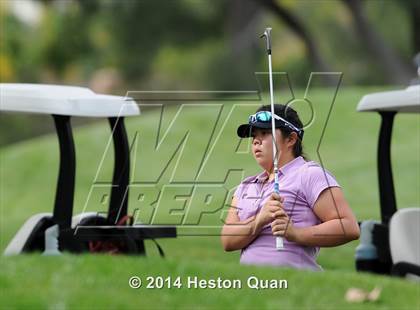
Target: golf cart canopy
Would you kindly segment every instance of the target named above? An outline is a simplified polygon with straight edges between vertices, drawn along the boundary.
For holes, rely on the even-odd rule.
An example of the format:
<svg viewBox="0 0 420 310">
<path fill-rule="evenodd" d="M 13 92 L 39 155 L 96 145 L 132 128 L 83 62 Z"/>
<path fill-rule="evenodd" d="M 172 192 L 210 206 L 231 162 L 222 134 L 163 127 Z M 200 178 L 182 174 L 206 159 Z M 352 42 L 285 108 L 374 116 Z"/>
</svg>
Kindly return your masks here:
<svg viewBox="0 0 420 310">
<path fill-rule="evenodd" d="M 397 210 L 391 163 L 391 140 L 394 117 L 398 113 L 420 113 L 420 85 L 414 85 L 408 87 L 404 90 L 381 92 L 365 95 L 358 104 L 357 111 L 363 112 L 365 111 L 378 112 L 381 117 L 381 126 L 379 135 L 377 157 L 378 167 L 379 190 L 380 198 L 382 223 L 387 225 L 391 217 Z"/>
<path fill-rule="evenodd" d="M 397 209 L 391 162 L 391 143 L 393 123 L 397 113 L 420 113 L 420 85 L 413 85 L 403 90 L 399 90 L 375 93 L 365 95 L 358 104 L 357 111 L 362 112 L 368 111 L 380 113 L 381 122 L 378 141 L 377 156 L 377 163 L 379 190 L 381 223 L 371 220 L 361 222 L 361 241 L 356 250 L 356 268 L 360 271 L 369 271 L 404 276 L 408 274 L 420 275 L 420 252 L 419 243 L 420 239 L 418 222 L 420 218 L 420 208 L 413 208 Z"/>
<path fill-rule="evenodd" d="M 0 84 L 1 108 L 1 112 L 20 112 L 59 115 L 66 115 L 86 117 L 107 117 L 130 116 L 141 114 L 138 107 L 133 98 L 98 94 L 87 88 L 71 86 L 46 85 L 36 84 Z"/>
<path fill-rule="evenodd" d="M 391 91 L 374 93 L 365 95 L 359 103 L 357 109 L 357 111 L 361 112 L 366 111 L 374 111 L 378 112 L 383 111 L 392 111 L 400 113 L 420 113 L 420 85 L 414 85 L 410 86 L 404 90 Z"/>
<path fill-rule="evenodd" d="M 57 227 L 57 236 L 48 236 L 56 240 L 50 244 L 61 250 L 78 253 L 90 250 L 91 242 L 107 242 L 111 240 L 125 243 L 124 253 L 130 254 L 145 254 L 143 239 L 176 237 L 176 228 L 172 226 L 146 225 L 128 225 L 128 206 L 130 163 L 130 149 L 124 122 L 124 117 L 139 115 L 140 110 L 133 98 L 96 94 L 88 88 L 66 86 L 35 84 L 0 84 L 0 112 L 33 113 L 51 115 L 54 121 L 59 144 L 59 154 L 60 158 L 55 200 L 52 213 L 43 213 L 32 216 L 21 228 L 9 244 L 4 253 L 8 255 L 47 249 L 47 230 L 52 227 Z M 76 170 L 76 153 L 71 124 L 71 120 L 73 116 L 82 117 L 99 117 L 107 119 L 111 128 L 110 136 L 114 146 L 114 168 L 112 182 L 109 189 L 110 195 L 107 213 L 102 215 L 97 212 L 92 215 L 83 213 L 73 217 L 73 210 Z"/>
</svg>

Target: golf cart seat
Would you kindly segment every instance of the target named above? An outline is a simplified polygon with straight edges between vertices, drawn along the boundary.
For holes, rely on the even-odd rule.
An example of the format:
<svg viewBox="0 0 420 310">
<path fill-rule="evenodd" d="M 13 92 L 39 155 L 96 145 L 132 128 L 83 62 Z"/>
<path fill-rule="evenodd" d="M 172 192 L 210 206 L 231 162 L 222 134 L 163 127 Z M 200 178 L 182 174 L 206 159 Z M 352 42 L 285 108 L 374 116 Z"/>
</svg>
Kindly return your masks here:
<svg viewBox="0 0 420 310">
<path fill-rule="evenodd" d="M 77 253 L 89 251 L 90 245 L 95 244 L 95 249 L 109 247 L 112 243 L 114 251 L 119 246 L 118 253 L 145 254 L 144 245 L 144 239 L 176 237 L 176 229 L 172 226 L 144 225 L 132 225 L 128 212 L 129 177 L 130 173 L 130 151 L 124 121 L 124 117 L 140 115 L 140 109 L 132 98 L 97 94 L 87 88 L 67 86 L 32 84 L 0 84 L 0 112 L 14 112 L 47 114 L 52 116 L 55 124 L 59 144 L 60 164 L 53 213 L 43 213 L 32 216 L 22 227 L 12 240 L 6 249 L 5 254 L 18 254 L 24 252 L 45 251 L 47 246 L 51 252 L 67 251 Z M 114 168 L 112 182 L 110 186 L 110 196 L 107 214 L 91 213 L 86 213 L 73 217 L 73 207 L 75 184 L 76 162 L 76 155 L 70 119 L 75 116 L 80 117 L 98 117 L 107 118 L 110 124 L 114 150 Z"/>
<path fill-rule="evenodd" d="M 14 255 L 19 254 L 25 252 L 30 252 L 35 249 L 43 247 L 42 245 L 44 241 L 41 234 L 36 233 L 40 231 L 45 231 L 48 227 L 53 226 L 52 213 L 40 213 L 32 216 L 24 223 L 9 243 L 4 252 L 4 255 Z"/>
<path fill-rule="evenodd" d="M 390 247 L 393 264 L 392 273 L 395 275 L 404 276 L 407 274 L 414 274 L 420 277 L 420 208 L 406 208 L 396 212 L 392 217 L 390 223 Z"/>
<path fill-rule="evenodd" d="M 45 249 L 45 239 L 42 233 L 51 227 L 55 226 L 53 220 L 53 213 L 40 213 L 32 216 L 24 223 L 9 243 L 4 252 L 6 256 L 19 254 L 25 252 L 30 252 L 39 249 Z M 99 215 L 97 212 L 87 212 L 74 216 L 72 219 L 72 228 L 73 228 L 89 219 L 95 218 Z M 105 217 L 99 214 L 100 216 Z"/>
<path fill-rule="evenodd" d="M 397 210 L 397 206 L 393 179 L 391 159 L 391 143 L 392 133 L 395 116 L 399 113 L 420 113 L 420 85 L 412 85 L 405 89 L 367 94 L 360 101 L 357 107 L 358 112 L 377 112 L 381 117 L 381 123 L 377 151 L 377 163 L 380 205 L 380 221 L 372 220 L 361 221 L 361 230 L 360 243 L 356 250 L 356 270 L 385 274 L 405 275 L 405 273 L 419 273 L 419 227 L 420 223 L 418 219 L 420 208 Z M 410 222 L 416 225 L 409 226 Z"/>
</svg>

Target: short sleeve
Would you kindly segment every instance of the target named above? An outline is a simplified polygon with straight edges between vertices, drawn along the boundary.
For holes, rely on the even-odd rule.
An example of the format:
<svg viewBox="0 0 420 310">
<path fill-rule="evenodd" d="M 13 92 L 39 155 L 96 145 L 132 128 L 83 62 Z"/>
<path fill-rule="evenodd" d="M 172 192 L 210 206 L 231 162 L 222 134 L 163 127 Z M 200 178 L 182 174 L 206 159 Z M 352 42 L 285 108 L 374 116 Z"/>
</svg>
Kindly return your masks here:
<svg viewBox="0 0 420 310">
<path fill-rule="evenodd" d="M 242 194 L 243 188 L 243 183 L 240 183 L 237 187 L 233 195 L 235 197 L 238 199 L 240 199 Z"/>
<path fill-rule="evenodd" d="M 234 193 L 233 196 L 237 197 L 238 200 L 240 200 L 244 198 L 244 194 L 246 196 L 248 190 L 248 186 L 252 183 L 255 178 L 255 176 L 251 176 L 246 178 L 239 184 Z"/>
<path fill-rule="evenodd" d="M 317 164 L 309 164 L 307 168 L 303 170 L 302 181 L 302 189 L 308 203 L 312 210 L 314 206 L 321 193 L 326 189 L 332 187 L 341 187 L 338 183 L 334 176 L 328 171 Z"/>
</svg>

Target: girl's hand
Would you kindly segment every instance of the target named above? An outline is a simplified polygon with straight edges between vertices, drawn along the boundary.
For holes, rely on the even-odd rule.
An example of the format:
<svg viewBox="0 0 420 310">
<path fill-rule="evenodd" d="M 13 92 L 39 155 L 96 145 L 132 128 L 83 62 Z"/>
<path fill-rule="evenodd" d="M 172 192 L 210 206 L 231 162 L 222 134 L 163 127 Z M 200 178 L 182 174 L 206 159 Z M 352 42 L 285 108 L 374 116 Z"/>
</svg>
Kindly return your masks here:
<svg viewBox="0 0 420 310">
<path fill-rule="evenodd" d="M 281 211 L 283 208 L 283 204 L 284 198 L 281 197 L 277 194 L 273 192 L 267 201 L 256 216 L 257 225 L 259 225 L 259 227 L 263 227 L 266 225 L 271 223 L 275 218 L 275 216 L 276 212 Z"/>
<path fill-rule="evenodd" d="M 293 222 L 288 216 L 286 212 L 282 209 L 280 210 L 275 212 L 274 217 L 275 215 L 275 220 L 271 223 L 272 231 L 274 236 L 278 236 L 286 238 L 289 241 L 295 241 L 297 238 L 297 229 L 294 227 Z"/>
</svg>

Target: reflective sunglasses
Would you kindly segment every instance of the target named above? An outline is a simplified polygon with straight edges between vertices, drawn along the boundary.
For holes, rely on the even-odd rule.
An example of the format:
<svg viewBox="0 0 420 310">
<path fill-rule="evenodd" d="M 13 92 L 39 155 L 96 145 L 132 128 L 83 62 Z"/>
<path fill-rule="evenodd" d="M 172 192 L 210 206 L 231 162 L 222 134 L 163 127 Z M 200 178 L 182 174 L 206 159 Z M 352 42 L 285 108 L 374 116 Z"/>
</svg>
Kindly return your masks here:
<svg viewBox="0 0 420 310">
<path fill-rule="evenodd" d="M 249 120 L 248 121 L 250 125 L 251 125 L 257 122 L 262 122 L 264 123 L 271 122 L 272 116 L 271 112 L 267 111 L 261 111 L 249 116 Z M 298 128 L 288 121 L 281 117 L 275 114 L 274 115 L 274 119 L 282 122 L 282 126 L 286 127 L 298 133 L 299 137 L 302 138 L 304 130 Z"/>
</svg>

